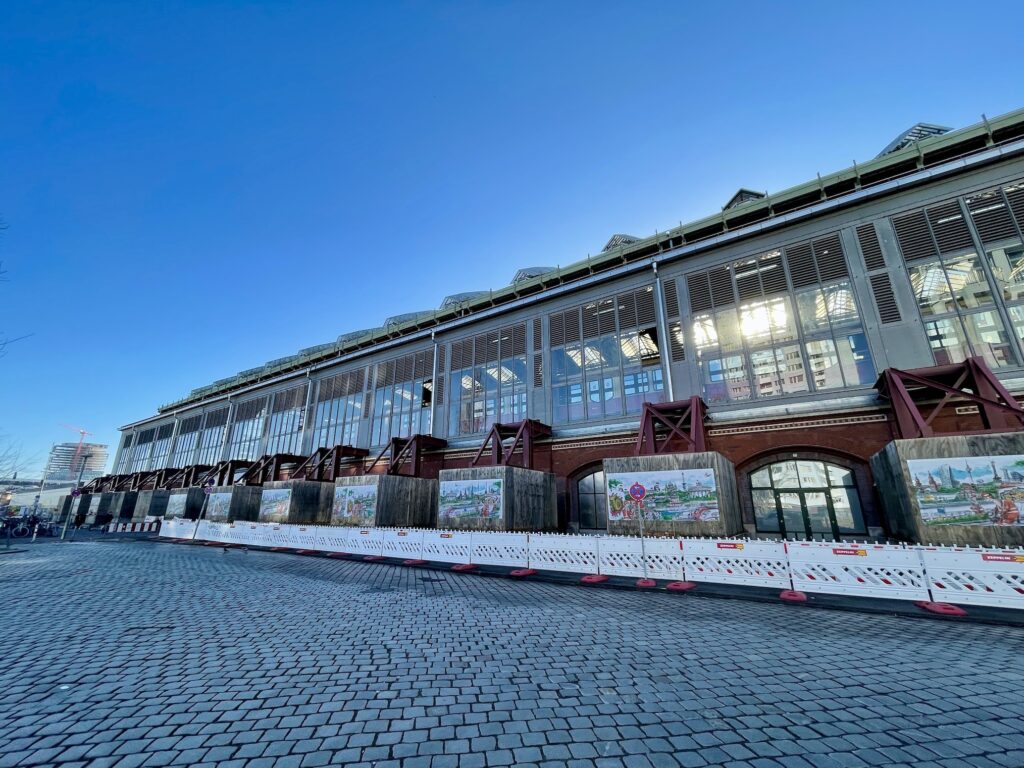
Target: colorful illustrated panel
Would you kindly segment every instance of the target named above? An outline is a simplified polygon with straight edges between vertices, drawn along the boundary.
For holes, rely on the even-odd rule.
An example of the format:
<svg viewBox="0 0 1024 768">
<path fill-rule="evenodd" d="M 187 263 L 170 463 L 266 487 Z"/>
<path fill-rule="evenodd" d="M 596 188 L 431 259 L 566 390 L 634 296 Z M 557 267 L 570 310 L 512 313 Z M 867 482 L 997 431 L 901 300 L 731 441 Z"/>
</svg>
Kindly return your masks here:
<svg viewBox="0 0 1024 768">
<path fill-rule="evenodd" d="M 187 498 L 187 493 L 178 493 L 169 495 L 164 517 L 167 519 L 174 519 L 183 517 L 185 513 Z"/>
<path fill-rule="evenodd" d="M 1024 506 L 1024 455 L 1004 455 L 907 460 L 907 464 L 911 479 L 911 491 L 916 501 L 924 525 L 954 525 L 1019 526 L 1023 524 L 1020 508 Z"/>
<path fill-rule="evenodd" d="M 439 511 L 439 527 L 461 520 L 483 520 L 494 519 L 503 520 L 503 479 L 490 479 L 441 481 L 440 486 Z"/>
<path fill-rule="evenodd" d="M 230 507 L 232 492 L 219 492 L 208 495 L 205 519 L 212 522 L 225 522 L 229 521 Z"/>
<path fill-rule="evenodd" d="M 378 487 L 375 483 L 366 485 L 336 486 L 332 514 L 332 524 L 339 525 L 364 526 L 375 525 Z"/>
<path fill-rule="evenodd" d="M 718 494 L 714 469 L 707 468 L 658 471 L 617 473 L 607 473 L 606 478 L 608 506 L 608 520 L 613 521 L 637 520 L 698 522 L 719 520 Z"/>
<path fill-rule="evenodd" d="M 263 490 L 261 494 L 260 507 L 257 521 L 267 523 L 286 523 L 288 519 L 292 493 L 292 489 L 268 489 Z"/>
</svg>

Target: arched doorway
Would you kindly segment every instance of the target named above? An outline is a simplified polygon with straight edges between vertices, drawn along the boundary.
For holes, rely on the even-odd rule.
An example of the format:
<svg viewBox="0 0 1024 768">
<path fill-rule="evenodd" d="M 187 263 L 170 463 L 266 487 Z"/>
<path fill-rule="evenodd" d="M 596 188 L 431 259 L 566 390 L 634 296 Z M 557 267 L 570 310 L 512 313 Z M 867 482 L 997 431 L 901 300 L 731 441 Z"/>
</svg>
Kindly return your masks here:
<svg viewBox="0 0 1024 768">
<path fill-rule="evenodd" d="M 583 470 L 572 477 L 571 495 L 573 510 L 573 520 L 577 525 L 580 532 L 607 532 L 607 503 L 605 477 L 602 464 L 598 464 Z"/>
<path fill-rule="evenodd" d="M 854 475 L 850 469 L 826 461 L 806 459 L 792 459 L 764 465 L 750 474 L 750 489 L 757 532 L 779 534 L 785 538 L 814 540 L 829 539 L 837 540 L 850 535 L 866 535 L 867 531 Z"/>
</svg>

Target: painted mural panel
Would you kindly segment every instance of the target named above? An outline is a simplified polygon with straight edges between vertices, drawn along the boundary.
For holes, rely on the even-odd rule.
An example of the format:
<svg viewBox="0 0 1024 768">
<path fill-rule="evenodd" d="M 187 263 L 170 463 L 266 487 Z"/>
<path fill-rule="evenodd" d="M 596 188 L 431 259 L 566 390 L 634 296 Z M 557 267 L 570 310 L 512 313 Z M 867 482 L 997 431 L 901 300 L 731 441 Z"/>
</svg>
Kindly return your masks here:
<svg viewBox="0 0 1024 768">
<path fill-rule="evenodd" d="M 261 494 L 260 507 L 258 518 L 259 522 L 272 523 L 287 523 L 293 489 L 277 489 L 265 488 Z"/>
<path fill-rule="evenodd" d="M 911 477 L 912 490 L 924 525 L 973 525 L 1022 526 L 1020 507 L 1024 505 L 1024 455 L 1002 455 L 908 460 L 907 464 Z"/>
<path fill-rule="evenodd" d="M 341 525 L 370 526 L 375 524 L 378 486 L 374 484 L 360 485 L 336 486 L 332 514 L 332 524 Z"/>
<path fill-rule="evenodd" d="M 169 495 L 164 517 L 167 519 L 174 519 L 183 517 L 185 513 L 187 497 L 187 493 L 178 493 Z"/>
<path fill-rule="evenodd" d="M 232 496 L 232 492 L 219 492 L 208 495 L 205 519 L 212 522 L 227 522 L 229 518 L 231 500 Z"/>
<path fill-rule="evenodd" d="M 439 511 L 439 528 L 456 520 L 479 519 L 496 519 L 503 520 L 504 495 L 503 480 L 499 478 L 486 478 L 466 480 L 452 480 L 440 482 Z"/>
<path fill-rule="evenodd" d="M 618 473 L 607 473 L 608 520 L 693 521 L 719 521 L 718 494 L 714 470 L 710 468 Z"/>
</svg>

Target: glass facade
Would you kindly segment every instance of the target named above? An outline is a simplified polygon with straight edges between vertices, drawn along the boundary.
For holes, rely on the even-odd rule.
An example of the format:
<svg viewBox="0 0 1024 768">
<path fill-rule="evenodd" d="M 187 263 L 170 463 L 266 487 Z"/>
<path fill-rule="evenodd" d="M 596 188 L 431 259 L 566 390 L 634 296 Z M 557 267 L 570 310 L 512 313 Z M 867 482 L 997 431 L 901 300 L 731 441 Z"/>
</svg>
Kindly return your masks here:
<svg viewBox="0 0 1024 768">
<path fill-rule="evenodd" d="M 527 403 L 528 371 L 525 338 L 525 323 L 503 328 L 492 333 L 452 343 L 451 395 L 448 409 L 449 435 L 468 435 L 486 432 L 495 423 L 517 422 L 527 418 Z"/>
<path fill-rule="evenodd" d="M 809 259 L 811 267 L 801 264 L 802 273 L 787 280 L 781 251 L 774 251 L 707 273 L 712 283 L 702 284 L 704 275 L 690 276 L 691 291 L 700 310 L 692 315 L 693 342 L 698 356 L 704 398 L 709 404 L 737 402 L 874 384 L 876 374 L 849 279 L 836 279 L 819 283 L 822 267 L 814 273 L 814 256 L 809 249 L 785 260 L 792 265 L 795 259 Z M 841 259 L 841 252 L 831 255 L 834 260 Z M 832 272 L 840 272 L 833 261 Z"/>
<path fill-rule="evenodd" d="M 431 433 L 430 408 L 433 392 L 432 379 L 433 351 L 429 350 L 375 365 L 370 431 L 370 446 L 383 446 L 393 437 L 406 437 L 420 433 Z"/>
<path fill-rule="evenodd" d="M 182 419 L 179 423 L 178 434 L 175 440 L 169 467 L 182 468 L 193 464 L 199 440 L 202 423 L 202 414 Z"/>
<path fill-rule="evenodd" d="M 644 402 L 662 402 L 665 396 L 660 344 L 655 316 L 655 299 L 652 287 L 646 287 L 633 292 L 595 302 L 551 316 L 551 373 L 552 419 L 554 424 L 570 424 L 578 422 L 610 419 L 640 413 Z"/>
<path fill-rule="evenodd" d="M 304 419 L 307 388 L 305 384 L 274 394 L 268 426 L 268 439 L 265 453 L 270 455 L 279 454 L 298 454 L 301 448 L 302 431 Z"/>
<path fill-rule="evenodd" d="M 263 436 L 266 417 L 267 397 L 262 397 L 240 403 L 237 408 L 230 434 L 230 443 L 228 453 L 228 458 L 242 460 L 254 460 L 260 457 L 260 449 Z"/>
<path fill-rule="evenodd" d="M 322 380 L 319 385 L 314 415 L 314 423 L 313 450 L 323 447 L 330 448 L 339 445 L 355 446 L 358 442 L 360 421 L 363 417 L 363 396 L 365 369 L 360 369 Z"/>
<path fill-rule="evenodd" d="M 226 432 L 226 426 L 230 408 L 225 407 L 208 413 L 204 417 L 204 426 L 199 439 L 198 452 L 195 460 L 198 465 L 214 465 L 219 461 Z"/>
</svg>

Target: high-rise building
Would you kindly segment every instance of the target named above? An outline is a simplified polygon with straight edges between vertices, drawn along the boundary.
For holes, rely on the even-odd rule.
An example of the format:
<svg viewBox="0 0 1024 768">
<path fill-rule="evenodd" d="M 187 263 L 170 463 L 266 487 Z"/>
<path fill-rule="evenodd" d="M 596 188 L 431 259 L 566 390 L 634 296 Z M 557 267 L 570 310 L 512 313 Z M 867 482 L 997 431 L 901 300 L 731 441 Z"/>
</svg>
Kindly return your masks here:
<svg viewBox="0 0 1024 768">
<path fill-rule="evenodd" d="M 43 487 L 73 486 L 79 478 L 79 472 L 84 483 L 102 475 L 108 460 L 108 446 L 103 444 L 67 442 L 53 445 L 43 475 Z"/>
</svg>

